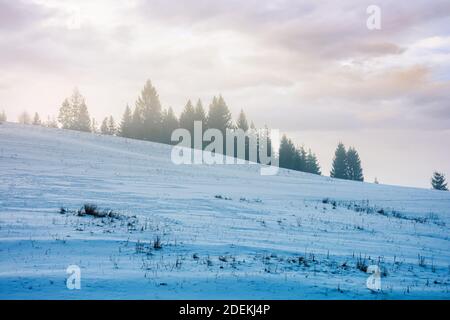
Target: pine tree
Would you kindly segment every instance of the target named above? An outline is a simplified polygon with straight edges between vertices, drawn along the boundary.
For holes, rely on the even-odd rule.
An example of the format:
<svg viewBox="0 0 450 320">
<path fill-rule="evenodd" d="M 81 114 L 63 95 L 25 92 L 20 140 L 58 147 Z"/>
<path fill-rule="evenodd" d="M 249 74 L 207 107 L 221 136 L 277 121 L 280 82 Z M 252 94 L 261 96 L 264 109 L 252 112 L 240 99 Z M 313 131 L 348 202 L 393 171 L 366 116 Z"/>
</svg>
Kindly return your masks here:
<svg viewBox="0 0 450 320">
<path fill-rule="evenodd" d="M 206 129 L 206 114 L 201 101 L 199 98 L 196 104 L 195 111 L 194 110 L 195 115 L 194 117 L 195 121 L 201 121 L 203 124 L 203 129 Z"/>
<path fill-rule="evenodd" d="M 120 126 L 119 133 L 120 136 L 130 138 L 132 137 L 132 127 L 131 129 L 132 123 L 132 115 L 130 107 L 127 105 L 124 113 L 122 119 Z"/>
<path fill-rule="evenodd" d="M 143 125 L 144 127 L 143 120 L 143 111 L 141 107 L 137 106 L 136 105 L 132 115 L 131 130 L 131 137 L 137 139 L 144 139 L 144 134 Z"/>
<path fill-rule="evenodd" d="M 72 95 L 69 99 L 66 98 L 63 102 L 59 112 L 58 119 L 64 129 L 68 129 L 82 131 L 90 132 L 91 128 L 91 121 L 84 97 L 80 94 L 78 90 L 75 88 Z"/>
<path fill-rule="evenodd" d="M 194 114 L 194 120 L 196 121 L 200 121 L 202 124 L 202 138 L 204 133 L 207 129 L 207 117 L 202 103 L 200 99 L 198 99 L 198 100 L 195 107 Z M 208 144 L 209 143 L 204 141 L 202 147 L 203 150 Z"/>
<path fill-rule="evenodd" d="M 306 170 L 304 171 L 311 173 L 319 175 L 321 175 L 320 165 L 319 164 L 316 156 L 309 148 L 309 150 L 306 156 Z"/>
<path fill-rule="evenodd" d="M 307 154 L 303 146 L 299 148 L 296 148 L 295 152 L 294 159 L 293 169 L 298 171 L 307 172 L 307 166 L 306 162 Z"/>
<path fill-rule="evenodd" d="M 94 118 L 92 118 L 91 121 L 91 131 L 92 133 L 96 133 L 98 132 L 96 119 Z"/>
<path fill-rule="evenodd" d="M 74 125 L 75 119 L 74 111 L 69 101 L 70 100 L 66 98 L 63 102 L 61 107 L 59 111 L 58 120 L 60 124 L 61 124 L 63 129 L 72 129 Z"/>
<path fill-rule="evenodd" d="M 181 129 L 182 128 L 183 128 L 189 131 L 191 136 L 191 147 L 194 148 L 194 122 L 196 119 L 196 113 L 194 108 L 190 100 L 189 99 L 180 115 L 179 125 Z"/>
<path fill-rule="evenodd" d="M 279 166 L 282 168 L 291 169 L 295 169 L 296 162 L 299 161 L 299 155 L 295 146 L 291 140 L 286 137 L 288 136 L 284 135 L 283 135 L 280 143 L 279 156 Z"/>
<path fill-rule="evenodd" d="M 228 107 L 224 100 L 222 96 L 219 96 L 219 98 L 214 97 L 212 102 L 209 107 L 208 116 L 207 120 L 208 128 L 212 128 L 217 129 L 221 131 L 225 137 L 227 127 L 228 128 L 232 128 L 232 117 Z"/>
<path fill-rule="evenodd" d="M 189 99 L 180 115 L 180 117 L 179 124 L 181 128 L 187 129 L 191 134 L 193 137 L 194 123 L 196 116 L 195 110 L 190 100 Z"/>
<path fill-rule="evenodd" d="M 222 96 L 219 96 L 219 98 L 214 97 L 212 102 L 209 107 L 208 115 L 207 120 L 207 127 L 211 129 L 218 129 L 222 133 L 224 138 L 223 141 L 223 153 L 225 154 L 227 153 L 226 148 L 226 129 L 232 129 L 232 116 L 229 109 Z"/>
<path fill-rule="evenodd" d="M 110 135 L 116 135 L 117 131 L 117 129 L 113 116 L 110 116 L 108 119 L 108 130 Z"/>
<path fill-rule="evenodd" d="M 136 102 L 136 109 L 141 113 L 142 117 L 142 121 L 141 134 L 143 139 L 151 141 L 159 142 L 161 139 L 162 113 L 159 97 L 156 90 L 149 79 L 145 85 L 141 92 L 141 94 Z"/>
<path fill-rule="evenodd" d="M 100 132 L 105 135 L 109 135 L 108 119 L 106 116 L 102 122 L 100 129 Z"/>
<path fill-rule="evenodd" d="M 239 116 L 237 120 L 237 128 L 242 129 L 245 133 L 249 128 L 249 126 L 247 121 L 246 116 L 243 110 L 241 109 Z"/>
<path fill-rule="evenodd" d="M 431 182 L 433 189 L 438 190 L 444 191 L 448 191 L 445 175 L 443 173 L 437 172 L 435 171 L 431 180 Z"/>
<path fill-rule="evenodd" d="M 360 158 L 358 153 L 355 148 L 351 147 L 350 147 L 347 152 L 347 179 L 351 180 L 360 181 L 364 181 L 363 170 L 362 170 Z"/>
<path fill-rule="evenodd" d="M 169 108 L 169 109 L 164 111 L 163 113 L 162 122 L 162 143 L 171 144 L 178 143 L 176 142 L 172 142 L 171 140 L 171 136 L 174 130 L 175 130 L 179 127 L 179 123 L 177 118 L 172 109 L 173 108 Z"/>
<path fill-rule="evenodd" d="M 79 105 L 77 114 L 76 115 L 76 121 L 75 130 L 87 132 L 90 132 L 91 128 L 91 122 L 87 107 L 83 99 L 83 102 Z"/>
<path fill-rule="evenodd" d="M 335 152 L 335 156 L 333 160 L 332 169 L 330 173 L 330 176 L 334 178 L 344 179 L 348 178 L 347 174 L 348 170 L 347 159 L 347 154 L 345 148 L 345 146 L 340 142 L 337 147 Z"/>
<path fill-rule="evenodd" d="M 58 128 L 58 124 L 54 117 L 50 118 L 52 117 L 48 116 L 46 121 L 45 126 L 49 128 Z"/>
<path fill-rule="evenodd" d="M 29 114 L 25 111 L 19 115 L 18 120 L 19 123 L 22 124 L 28 125 L 31 124 L 31 118 Z"/>
<path fill-rule="evenodd" d="M 36 112 L 35 112 L 33 120 L 33 125 L 41 125 L 41 121 L 38 113 Z"/>
<path fill-rule="evenodd" d="M 0 115 L 0 123 L 5 122 L 7 121 L 7 117 L 5 112 L 4 109 Z"/>
</svg>

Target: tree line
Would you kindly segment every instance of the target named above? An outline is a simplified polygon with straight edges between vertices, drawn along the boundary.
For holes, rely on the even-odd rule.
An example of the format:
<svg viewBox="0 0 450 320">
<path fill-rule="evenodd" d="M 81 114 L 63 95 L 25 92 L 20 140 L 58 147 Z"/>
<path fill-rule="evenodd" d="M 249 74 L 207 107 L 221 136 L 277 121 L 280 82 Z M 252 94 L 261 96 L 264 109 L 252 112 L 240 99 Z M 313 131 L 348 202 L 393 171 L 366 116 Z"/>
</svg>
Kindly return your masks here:
<svg viewBox="0 0 450 320">
<path fill-rule="evenodd" d="M 217 129 L 225 136 L 227 129 L 241 129 L 245 132 L 250 129 L 256 129 L 253 122 L 249 123 L 243 109 L 239 114 L 235 123 L 229 108 L 222 96 L 213 97 L 212 101 L 209 106 L 208 112 L 206 112 L 200 99 L 194 104 L 189 99 L 178 118 L 172 108 L 163 109 L 157 92 L 149 79 L 145 84 L 136 101 L 134 109 L 127 105 L 123 114 L 121 121 L 118 125 L 112 116 L 107 117 L 101 122 L 100 130 L 101 134 L 117 135 L 122 137 L 171 144 L 179 143 L 171 141 L 172 132 L 179 127 L 190 131 L 193 145 L 194 129 L 194 121 L 201 121 L 203 132 L 209 128 Z M 88 132 L 97 132 L 95 119 L 90 119 L 85 100 L 76 89 L 71 97 L 64 100 L 60 109 L 58 119 L 62 128 Z M 310 151 L 303 160 L 303 155 L 300 156 L 300 161 L 308 161 L 307 165 L 291 168 L 295 170 L 302 170 L 321 175 L 317 157 Z M 249 142 L 247 137 L 245 142 L 246 150 L 244 158 L 249 160 Z M 271 155 L 273 151 L 269 140 L 267 155 Z M 265 127 L 259 135 L 268 134 L 269 129 Z M 226 145 L 224 140 L 224 153 L 226 153 Z M 234 150 L 234 155 L 237 156 L 237 150 Z M 257 142 L 258 152 L 260 147 Z"/>
<path fill-rule="evenodd" d="M 203 130 L 210 128 L 218 129 L 225 135 L 227 129 L 241 129 L 245 132 L 250 129 L 255 129 L 253 122 L 249 122 L 243 110 L 241 110 L 235 122 L 225 101 L 221 95 L 214 97 L 209 105 L 207 113 L 200 98 L 194 103 L 189 99 L 178 118 L 171 108 L 163 109 L 157 91 L 149 79 L 145 84 L 132 109 L 128 104 L 119 123 L 111 116 L 104 118 L 99 129 L 95 119 L 91 118 L 84 98 L 76 88 L 72 95 L 64 100 L 59 110 L 58 121 L 62 128 L 66 129 L 89 132 L 99 132 L 103 134 L 170 144 L 179 143 L 171 141 L 171 133 L 178 128 L 188 129 L 193 140 L 194 122 L 201 121 Z M 306 150 L 303 146 L 298 147 L 284 134 L 280 140 L 279 154 L 279 167 L 288 169 L 321 175 L 321 169 L 317 157 L 310 149 Z M 330 173 L 330 177 L 358 181 L 365 181 L 360 157 L 354 146 L 346 149 L 343 143 L 339 143 L 336 149 Z M 44 124 L 36 112 L 33 119 L 25 112 L 19 116 L 19 122 L 26 124 L 45 125 L 49 127 L 58 127 L 56 120 L 49 117 Z M 435 172 L 432 181 L 433 189 L 446 190 L 445 175 Z M 245 159 L 249 160 L 248 140 L 246 140 L 246 150 Z M 6 115 L 3 111 L 0 115 L 0 122 L 6 121 Z M 266 127 L 261 131 L 268 138 L 270 130 Z M 273 152 L 269 138 L 268 155 Z M 224 153 L 227 148 L 224 144 Z"/>
</svg>

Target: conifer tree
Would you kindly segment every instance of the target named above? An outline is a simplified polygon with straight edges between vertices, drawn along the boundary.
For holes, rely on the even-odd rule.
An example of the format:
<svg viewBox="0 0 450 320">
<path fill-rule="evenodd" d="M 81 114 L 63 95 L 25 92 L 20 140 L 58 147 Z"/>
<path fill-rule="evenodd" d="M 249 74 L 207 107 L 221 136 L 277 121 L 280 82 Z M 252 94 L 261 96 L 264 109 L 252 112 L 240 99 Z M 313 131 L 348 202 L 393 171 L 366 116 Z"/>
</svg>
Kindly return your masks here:
<svg viewBox="0 0 450 320">
<path fill-rule="evenodd" d="M 100 132 L 105 135 L 108 135 L 109 134 L 108 119 L 106 116 L 102 122 L 100 129 Z"/>
<path fill-rule="evenodd" d="M 219 98 L 214 97 L 212 102 L 209 108 L 207 121 L 208 125 L 208 128 L 212 128 L 220 130 L 225 137 L 227 127 L 228 128 L 232 128 L 232 117 L 228 107 L 224 100 L 222 96 L 217 97 Z"/>
<path fill-rule="evenodd" d="M 7 117 L 5 112 L 4 109 L 0 115 L 0 124 L 1 122 L 5 122 L 7 121 Z"/>
<path fill-rule="evenodd" d="M 36 112 L 35 112 L 33 120 L 33 125 L 41 125 L 41 122 L 39 114 Z"/>
<path fill-rule="evenodd" d="M 298 161 L 297 157 L 299 157 L 299 156 L 296 149 L 294 144 L 293 143 L 290 139 L 288 139 L 286 135 L 283 135 L 280 143 L 279 156 L 279 166 L 282 168 L 291 169 L 295 169 L 295 165 L 296 161 Z"/>
<path fill-rule="evenodd" d="M 247 121 L 246 116 L 243 110 L 241 109 L 239 116 L 236 123 L 237 127 L 237 128 L 242 129 L 245 133 L 249 128 L 249 126 Z"/>
<path fill-rule="evenodd" d="M 130 137 L 136 139 L 144 139 L 145 135 L 144 134 L 143 126 L 144 128 L 143 119 L 143 111 L 141 107 L 137 105 L 136 105 L 132 115 L 132 119 L 130 129 Z"/>
<path fill-rule="evenodd" d="M 333 160 L 332 169 L 330 173 L 330 176 L 334 178 L 345 179 L 349 178 L 347 174 L 348 170 L 347 159 L 347 153 L 344 145 L 340 142 L 337 147 L 335 153 L 334 159 Z"/>
<path fill-rule="evenodd" d="M 107 122 L 109 134 L 111 135 L 115 135 L 117 133 L 117 129 L 113 116 L 110 116 L 108 119 L 108 124 Z"/>
<path fill-rule="evenodd" d="M 142 90 L 141 93 L 136 102 L 136 109 L 138 109 L 142 116 L 142 130 L 141 134 L 143 139 L 151 141 L 159 142 L 161 139 L 162 114 L 162 110 L 160 102 L 159 97 L 156 90 L 153 86 L 150 80 L 147 81 Z"/>
<path fill-rule="evenodd" d="M 214 97 L 212 102 L 209 107 L 208 115 L 207 120 L 207 127 L 211 129 L 217 129 L 222 132 L 224 138 L 223 141 L 223 153 L 225 154 L 227 153 L 226 148 L 226 129 L 232 129 L 232 116 L 229 109 L 222 96 Z"/>
<path fill-rule="evenodd" d="M 179 123 L 177 118 L 172 109 L 172 108 L 169 107 L 169 109 L 164 111 L 163 113 L 162 122 L 162 143 L 171 144 L 176 144 L 177 142 L 178 141 L 172 142 L 171 140 L 171 136 L 174 130 L 175 130 L 179 127 Z"/>
<path fill-rule="evenodd" d="M 191 136 L 191 147 L 194 148 L 194 122 L 196 119 L 196 114 L 195 109 L 192 104 L 190 99 L 189 99 L 180 115 L 179 124 L 180 127 L 185 129 L 189 131 Z"/>
<path fill-rule="evenodd" d="M 28 125 L 31 124 L 31 118 L 29 114 L 25 111 L 19 115 L 18 120 L 19 123 L 22 124 Z"/>
<path fill-rule="evenodd" d="M 360 181 L 364 181 L 363 170 L 362 170 L 360 158 L 358 153 L 355 148 L 351 147 L 350 147 L 347 152 L 347 179 L 351 180 Z"/>
<path fill-rule="evenodd" d="M 203 129 L 206 129 L 206 114 L 201 101 L 199 98 L 198 100 L 195 107 L 195 112 L 194 110 L 195 115 L 194 117 L 195 121 L 202 121 L 203 125 Z"/>
<path fill-rule="evenodd" d="M 445 175 L 443 173 L 437 172 L 435 171 L 431 180 L 431 182 L 433 189 L 438 190 L 444 191 L 448 191 Z"/>
<path fill-rule="evenodd" d="M 119 135 L 123 137 L 131 138 L 132 136 L 132 127 L 131 129 L 132 123 L 132 114 L 129 105 L 127 105 L 123 115 L 119 130 Z"/>
<path fill-rule="evenodd" d="M 309 150 L 306 156 L 305 162 L 306 170 L 304 171 L 311 173 L 319 175 L 321 175 L 320 165 L 319 164 L 316 156 L 309 148 Z"/>
<path fill-rule="evenodd" d="M 79 106 L 77 110 L 78 111 L 76 115 L 76 121 L 75 130 L 87 132 L 90 132 L 91 128 L 91 122 L 87 107 L 83 99 L 83 101 Z"/>
<path fill-rule="evenodd" d="M 92 116 L 91 123 L 91 130 L 89 130 L 93 133 L 97 133 L 98 131 L 96 119 L 93 117 Z"/>
<path fill-rule="evenodd" d="M 67 129 L 90 132 L 91 128 L 91 121 L 84 97 L 83 97 L 76 88 L 71 97 L 64 100 L 60 109 L 58 119 L 64 129 Z"/>
</svg>

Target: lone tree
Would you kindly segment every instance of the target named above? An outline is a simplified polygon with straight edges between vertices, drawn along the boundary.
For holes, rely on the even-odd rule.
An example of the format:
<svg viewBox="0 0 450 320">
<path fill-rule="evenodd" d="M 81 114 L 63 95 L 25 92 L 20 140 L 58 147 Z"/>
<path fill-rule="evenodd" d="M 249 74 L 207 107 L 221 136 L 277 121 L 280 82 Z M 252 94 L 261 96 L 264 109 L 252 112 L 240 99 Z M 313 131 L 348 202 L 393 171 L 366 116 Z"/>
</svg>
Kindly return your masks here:
<svg viewBox="0 0 450 320">
<path fill-rule="evenodd" d="M 344 179 L 348 179 L 348 174 L 347 153 L 344 145 L 341 141 L 336 148 L 336 149 L 331 172 L 330 171 L 330 176 L 334 178 Z"/>
<path fill-rule="evenodd" d="M 431 180 L 431 182 L 433 189 L 439 190 L 448 191 L 445 175 L 443 173 L 437 172 L 435 171 Z"/>
</svg>

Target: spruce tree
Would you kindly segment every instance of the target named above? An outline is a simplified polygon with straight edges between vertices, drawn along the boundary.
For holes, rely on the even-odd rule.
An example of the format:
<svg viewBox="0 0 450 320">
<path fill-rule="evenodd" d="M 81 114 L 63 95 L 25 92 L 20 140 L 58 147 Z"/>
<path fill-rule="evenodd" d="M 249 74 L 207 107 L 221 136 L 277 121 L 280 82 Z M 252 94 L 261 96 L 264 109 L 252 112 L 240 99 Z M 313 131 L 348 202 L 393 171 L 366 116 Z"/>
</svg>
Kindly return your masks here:
<svg viewBox="0 0 450 320">
<path fill-rule="evenodd" d="M 0 115 L 0 124 L 1 122 L 5 122 L 7 121 L 7 117 L 5 112 L 4 109 Z"/>
<path fill-rule="evenodd" d="M 195 107 L 195 112 L 194 110 L 195 115 L 194 117 L 195 121 L 201 121 L 202 123 L 202 138 L 204 133 L 207 129 L 207 119 L 205 111 L 203 107 L 203 105 L 200 99 L 198 99 L 198 100 Z M 209 143 L 204 141 L 202 147 L 203 150 L 208 144 Z"/>
<path fill-rule="evenodd" d="M 136 102 L 136 108 L 142 111 L 142 130 L 141 134 L 143 139 L 151 141 L 160 142 L 161 140 L 162 112 L 160 101 L 156 90 L 153 86 L 150 80 L 147 81 L 142 90 L 141 93 Z"/>
<path fill-rule="evenodd" d="M 143 120 L 143 111 L 141 107 L 137 105 L 136 105 L 132 115 L 132 119 L 130 129 L 130 136 L 131 138 L 140 139 L 144 139 L 145 137 L 143 127 L 144 127 Z"/>
<path fill-rule="evenodd" d="M 279 154 L 279 166 L 282 168 L 291 169 L 295 169 L 296 162 L 298 163 L 300 155 L 298 153 L 296 148 L 292 141 L 288 139 L 286 135 L 283 135 L 280 143 Z"/>
<path fill-rule="evenodd" d="M 444 191 L 448 191 L 445 175 L 443 173 L 437 172 L 435 171 L 431 180 L 431 182 L 433 189 L 438 190 Z"/>
<path fill-rule="evenodd" d="M 132 123 L 132 115 L 130 107 L 127 105 L 123 115 L 119 130 L 119 135 L 123 137 L 130 138 L 132 135 L 132 127 L 131 129 Z"/>
<path fill-rule="evenodd" d="M 304 171 L 311 173 L 319 175 L 321 175 L 320 165 L 319 164 L 316 155 L 309 149 L 308 154 L 307 152 L 305 163 L 306 161 L 306 170 Z"/>
<path fill-rule="evenodd" d="M 110 135 L 115 135 L 117 133 L 117 129 L 113 116 L 110 116 L 108 119 L 108 130 Z"/>
<path fill-rule="evenodd" d="M 194 113 L 195 115 L 194 117 L 195 121 L 202 121 L 203 125 L 203 129 L 206 129 L 206 114 L 201 101 L 199 98 L 196 104 Z"/>
<path fill-rule="evenodd" d="M 335 153 L 334 159 L 333 160 L 332 169 L 330 173 L 330 176 L 334 178 L 345 179 L 349 178 L 347 174 L 348 170 L 347 159 L 347 153 L 344 145 L 340 142 L 337 147 Z"/>
<path fill-rule="evenodd" d="M 221 131 L 225 138 L 226 129 L 232 128 L 232 117 L 229 109 L 222 96 L 217 97 L 219 98 L 214 97 L 212 103 L 210 104 L 207 121 L 208 125 L 208 128 L 212 128 L 217 129 Z"/>
<path fill-rule="evenodd" d="M 98 132 L 96 119 L 93 117 L 92 116 L 91 123 L 91 131 L 92 133 L 96 133 Z"/>
<path fill-rule="evenodd" d="M 169 109 L 164 111 L 163 113 L 162 122 L 162 143 L 171 144 L 175 144 L 178 142 L 172 142 L 171 140 L 171 136 L 174 130 L 175 130 L 179 127 L 179 123 L 177 118 L 172 109 L 172 108 L 169 107 Z"/>
<path fill-rule="evenodd" d="M 61 125 L 63 129 L 72 129 L 74 125 L 75 119 L 75 114 L 72 106 L 70 103 L 68 98 L 65 98 L 63 102 L 61 107 L 59 111 L 58 120 Z"/>
<path fill-rule="evenodd" d="M 105 135 L 109 135 L 109 132 L 108 119 L 106 116 L 102 122 L 100 129 L 100 132 Z"/>
<path fill-rule="evenodd" d="M 207 120 L 207 127 L 211 129 L 217 129 L 222 132 L 224 138 L 223 141 L 223 154 L 227 154 L 226 147 L 226 129 L 232 129 L 232 116 L 229 109 L 222 96 L 217 97 L 219 98 L 214 97 L 212 102 L 209 107 L 208 115 Z"/>
<path fill-rule="evenodd" d="M 193 137 L 194 123 L 196 116 L 195 110 L 190 100 L 189 99 L 180 115 L 180 117 L 179 124 L 181 128 L 187 129 L 191 134 Z"/>
<path fill-rule="evenodd" d="M 83 97 L 76 88 L 72 95 L 69 99 L 64 100 L 60 109 L 58 119 L 64 129 L 67 129 L 90 132 L 91 128 L 91 121 L 84 97 Z"/>
<path fill-rule="evenodd" d="M 35 112 L 33 120 L 33 125 L 41 125 L 41 122 L 39 114 L 36 112 Z"/>
<path fill-rule="evenodd" d="M 25 111 L 19 115 L 18 120 L 19 123 L 22 124 L 28 125 L 31 124 L 31 118 L 29 114 Z"/>
<path fill-rule="evenodd" d="M 77 114 L 75 130 L 87 132 L 90 132 L 91 128 L 91 122 L 89 113 L 86 105 L 83 101 L 79 106 Z"/>
<path fill-rule="evenodd" d="M 350 147 L 347 152 L 347 179 L 351 180 L 360 181 L 364 181 L 363 170 L 362 170 L 360 158 L 358 153 L 355 148 L 351 147 Z"/>
<path fill-rule="evenodd" d="M 196 119 L 196 114 L 195 109 L 192 104 L 190 99 L 189 99 L 180 115 L 179 124 L 180 127 L 185 129 L 189 131 L 191 136 L 191 148 L 194 148 L 194 122 Z"/>
<path fill-rule="evenodd" d="M 247 121 L 246 116 L 243 110 L 241 109 L 239 116 L 236 123 L 237 127 L 237 128 L 242 129 L 245 133 L 249 128 L 249 126 Z"/>
</svg>

